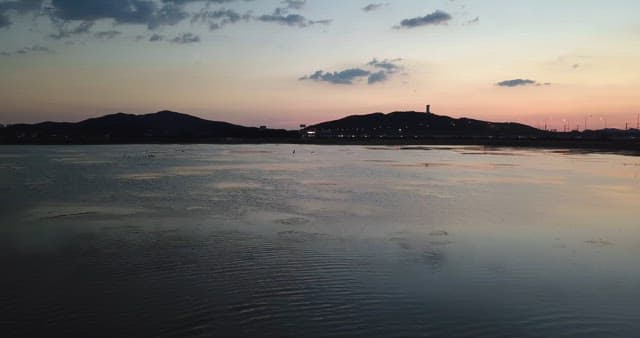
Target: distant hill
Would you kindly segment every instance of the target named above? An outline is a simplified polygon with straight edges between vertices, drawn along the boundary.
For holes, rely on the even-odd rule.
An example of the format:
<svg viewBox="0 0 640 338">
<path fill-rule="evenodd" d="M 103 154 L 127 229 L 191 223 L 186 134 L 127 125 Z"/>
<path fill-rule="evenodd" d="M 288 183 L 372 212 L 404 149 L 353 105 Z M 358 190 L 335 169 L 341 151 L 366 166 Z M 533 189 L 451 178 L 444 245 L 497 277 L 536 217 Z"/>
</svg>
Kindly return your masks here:
<svg viewBox="0 0 640 338">
<path fill-rule="evenodd" d="M 109 143 L 132 142 L 161 142 L 214 141 L 232 138 L 245 139 L 282 138 L 297 137 L 298 133 L 284 130 L 255 128 L 236 125 L 225 122 L 211 121 L 180 113 L 169 111 L 163 111 L 151 114 L 138 115 L 119 113 L 85 120 L 77 123 L 55 122 L 46 122 L 35 124 L 16 124 L 0 129 L 0 140 L 5 143 Z"/>
<path fill-rule="evenodd" d="M 502 136 L 509 137 L 524 136 L 528 137 L 545 135 L 549 133 L 520 123 L 497 123 L 465 118 L 453 118 L 429 113 L 410 111 L 409 112 L 375 113 L 371 114 L 350 116 L 337 120 L 322 123 L 308 127 L 306 131 L 321 137 L 387 137 L 391 138 L 402 137 L 430 137 L 434 136 L 461 137 L 498 137 Z"/>
<path fill-rule="evenodd" d="M 640 130 L 634 129 L 626 130 L 610 129 L 579 132 L 575 131 L 565 133 L 545 131 L 518 123 L 498 123 L 465 118 L 455 118 L 428 113 L 410 111 L 349 116 L 338 120 L 320 123 L 301 130 L 290 131 L 286 130 L 249 127 L 223 122 L 207 120 L 185 114 L 168 111 L 162 111 L 152 114 L 138 115 L 119 113 L 85 120 L 77 123 L 59 122 L 46 122 L 34 124 L 18 124 L 0 127 L 0 144 L 97 144 L 128 143 L 297 143 L 340 144 L 478 144 L 496 146 L 530 146 L 629 150 L 640 151 Z"/>
</svg>

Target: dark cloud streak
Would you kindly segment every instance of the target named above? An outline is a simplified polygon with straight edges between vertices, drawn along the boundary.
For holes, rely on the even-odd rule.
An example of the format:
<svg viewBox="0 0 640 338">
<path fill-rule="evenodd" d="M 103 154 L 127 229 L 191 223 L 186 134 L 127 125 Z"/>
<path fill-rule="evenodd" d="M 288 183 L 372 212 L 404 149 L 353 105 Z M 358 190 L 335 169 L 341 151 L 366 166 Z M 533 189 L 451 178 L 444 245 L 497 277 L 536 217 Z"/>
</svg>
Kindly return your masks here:
<svg viewBox="0 0 640 338">
<path fill-rule="evenodd" d="M 370 62 L 369 61 L 368 65 L 371 66 L 378 68 L 382 68 L 388 72 L 394 72 L 400 69 L 401 67 L 396 63 L 402 61 L 402 59 L 391 59 L 393 60 L 385 59 L 381 61 L 380 61 L 375 58 Z"/>
<path fill-rule="evenodd" d="M 370 12 L 375 11 L 380 9 L 389 5 L 388 3 L 372 3 L 360 9 L 363 11 L 368 12 Z"/>
<path fill-rule="evenodd" d="M 9 52 L 6 51 L 0 52 L 0 56 L 5 56 L 24 55 L 34 53 L 55 54 L 55 51 L 47 47 L 39 45 L 35 45 L 31 47 L 26 47 L 15 51 Z"/>
<path fill-rule="evenodd" d="M 405 19 L 401 21 L 400 26 L 395 28 L 413 28 L 430 25 L 440 25 L 445 24 L 452 19 L 451 15 L 449 13 L 439 10 L 437 10 L 434 12 L 426 15 L 422 17 L 417 17 L 409 19 Z"/>
<path fill-rule="evenodd" d="M 178 44 L 186 44 L 199 43 L 201 40 L 199 36 L 192 33 L 185 33 L 183 34 L 178 36 L 171 40 L 171 42 Z"/>
<path fill-rule="evenodd" d="M 543 86 L 541 85 L 548 86 L 552 84 L 548 82 L 542 83 L 542 84 L 530 79 L 526 79 L 516 78 L 518 79 L 507 80 L 496 83 L 496 86 L 503 87 L 514 88 L 512 87 L 533 86 Z"/>
<path fill-rule="evenodd" d="M 251 15 L 249 12 L 241 14 L 233 10 L 228 9 L 224 9 L 224 8 L 212 11 L 207 8 L 204 8 L 199 12 L 192 16 L 191 23 L 202 22 L 209 22 L 209 30 L 215 30 L 220 29 L 229 24 L 234 24 L 241 21 L 241 20 L 248 21 L 251 19 Z"/>
<path fill-rule="evenodd" d="M 401 59 L 385 59 L 381 61 L 375 58 L 363 67 L 353 68 L 341 71 L 327 72 L 319 70 L 312 74 L 299 78 L 299 80 L 303 81 L 307 80 L 319 82 L 325 82 L 338 85 L 353 85 L 357 80 L 367 78 L 367 84 L 371 85 L 387 81 L 390 77 L 403 68 L 397 63 L 403 60 Z"/>
<path fill-rule="evenodd" d="M 318 24 L 327 25 L 333 21 L 328 19 L 320 20 L 310 20 L 303 16 L 299 14 L 288 14 L 288 8 L 276 8 L 272 14 L 261 15 L 255 18 L 259 21 L 272 23 L 276 23 L 282 25 L 294 27 L 305 27 Z"/>
<path fill-rule="evenodd" d="M 300 78 L 300 80 L 310 80 L 322 82 L 327 82 L 333 84 L 351 85 L 356 79 L 369 76 L 372 73 L 364 69 L 356 68 L 352 68 L 338 72 L 325 72 L 321 70 L 317 71 L 311 75 Z"/>
</svg>

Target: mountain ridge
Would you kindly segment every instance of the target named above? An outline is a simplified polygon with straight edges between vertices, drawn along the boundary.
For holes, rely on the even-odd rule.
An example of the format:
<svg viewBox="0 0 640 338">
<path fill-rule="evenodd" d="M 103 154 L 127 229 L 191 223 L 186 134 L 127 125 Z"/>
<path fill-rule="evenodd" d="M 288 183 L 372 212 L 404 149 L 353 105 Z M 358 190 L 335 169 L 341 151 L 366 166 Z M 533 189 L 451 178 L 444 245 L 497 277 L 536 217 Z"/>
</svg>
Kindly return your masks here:
<svg viewBox="0 0 640 338">
<path fill-rule="evenodd" d="M 49 121 L 32 124 L 15 124 L 4 127 L 0 125 L 0 144 L 95 144 L 128 143 L 308 143 L 349 144 L 357 143 L 400 144 L 406 143 L 473 144 L 530 145 L 548 143 L 554 145 L 567 141 L 570 147 L 592 146 L 594 140 L 600 143 L 610 140 L 624 140 L 626 148 L 636 148 L 640 137 L 640 130 L 619 130 L 615 129 L 578 131 L 564 133 L 542 130 L 524 124 L 512 122 L 492 122 L 463 117 L 457 118 L 425 112 L 405 111 L 351 115 L 335 120 L 318 123 L 299 130 L 269 129 L 265 127 L 249 127 L 221 121 L 213 121 L 187 114 L 166 110 L 154 113 L 135 115 L 120 112 L 87 119 L 77 122 L 55 122 Z"/>
<path fill-rule="evenodd" d="M 186 140 L 206 140 L 230 138 L 244 138 L 248 139 L 271 138 L 282 138 L 291 137 L 291 132 L 281 129 L 273 129 L 249 127 L 233 124 L 227 122 L 206 120 L 195 116 L 177 112 L 164 110 L 155 113 L 136 115 L 121 112 L 87 119 L 77 122 L 53 122 L 49 121 L 33 124 L 16 124 L 0 129 L 0 142 L 9 143 L 28 143 L 32 141 L 36 143 L 60 142 L 65 143 L 98 143 L 121 142 L 164 142 Z"/>
<path fill-rule="evenodd" d="M 546 131 L 522 124 L 513 122 L 492 122 L 466 118 L 455 118 L 444 115 L 439 115 L 431 113 L 410 111 L 397 111 L 389 113 L 375 113 L 349 116 L 336 120 L 319 123 L 306 128 L 309 131 L 315 131 L 318 135 L 327 137 L 334 136 L 339 131 L 338 136 L 347 134 L 353 137 L 394 137 L 409 136 L 413 137 L 446 136 L 541 136 L 549 133 Z"/>
</svg>

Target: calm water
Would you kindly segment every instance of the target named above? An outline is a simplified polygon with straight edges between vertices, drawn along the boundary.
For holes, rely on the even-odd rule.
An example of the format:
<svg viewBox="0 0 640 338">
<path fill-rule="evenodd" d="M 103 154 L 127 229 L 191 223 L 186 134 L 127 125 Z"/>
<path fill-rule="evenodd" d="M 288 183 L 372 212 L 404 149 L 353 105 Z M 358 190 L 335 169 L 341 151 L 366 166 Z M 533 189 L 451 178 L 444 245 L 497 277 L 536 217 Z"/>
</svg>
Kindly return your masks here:
<svg viewBox="0 0 640 338">
<path fill-rule="evenodd" d="M 432 336 L 483 337 L 640 337 L 640 158 L 597 154 L 575 154 L 558 151 L 468 148 L 347 147 L 274 145 L 248 146 L 190 145 L 140 146 L 0 147 L 0 336 L 143 336 L 164 337 L 199 336 L 342 336 L 385 337 Z"/>
</svg>

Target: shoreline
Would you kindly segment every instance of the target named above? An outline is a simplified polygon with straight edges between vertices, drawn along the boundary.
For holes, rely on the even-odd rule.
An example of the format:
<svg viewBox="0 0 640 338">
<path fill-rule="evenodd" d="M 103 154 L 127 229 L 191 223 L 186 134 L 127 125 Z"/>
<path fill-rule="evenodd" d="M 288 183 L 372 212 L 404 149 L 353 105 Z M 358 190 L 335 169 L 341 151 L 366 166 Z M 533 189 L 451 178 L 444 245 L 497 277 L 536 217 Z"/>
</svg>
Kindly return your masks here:
<svg viewBox="0 0 640 338">
<path fill-rule="evenodd" d="M 71 146 L 92 145 L 120 145 L 135 144 L 142 145 L 147 144 L 151 145 L 170 144 L 243 144 L 247 145 L 272 144 L 345 146 L 480 146 L 500 148 L 564 149 L 592 153 L 612 153 L 636 156 L 640 156 L 640 140 L 565 139 L 520 139 L 480 138 L 429 138 L 411 139 L 405 138 L 367 139 L 361 138 L 345 139 L 325 138 L 307 139 L 285 138 L 266 138 L 262 139 L 242 138 L 225 138 L 223 139 L 198 139 L 194 140 L 182 139 L 164 139 L 144 140 L 134 139 L 104 142 L 89 140 L 82 142 L 2 142 L 0 146 L 21 145 L 29 146 L 48 145 L 67 145 Z"/>
</svg>

